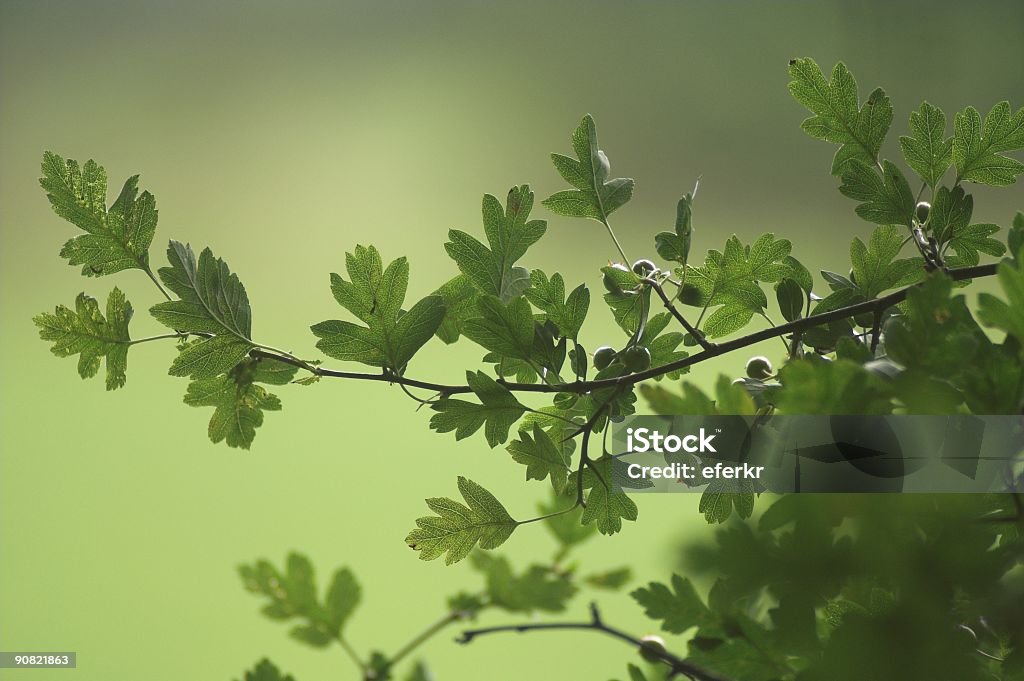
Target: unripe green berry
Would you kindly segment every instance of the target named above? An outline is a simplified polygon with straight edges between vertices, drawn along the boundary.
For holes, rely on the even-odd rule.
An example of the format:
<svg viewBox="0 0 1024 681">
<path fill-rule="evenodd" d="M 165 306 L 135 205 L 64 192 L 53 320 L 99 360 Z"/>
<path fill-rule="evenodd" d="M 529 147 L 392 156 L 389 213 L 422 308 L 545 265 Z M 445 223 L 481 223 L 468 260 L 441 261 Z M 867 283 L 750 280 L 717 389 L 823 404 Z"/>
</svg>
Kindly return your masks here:
<svg viewBox="0 0 1024 681">
<path fill-rule="evenodd" d="M 641 277 L 647 277 L 656 270 L 656 265 L 650 259 L 640 259 L 633 264 L 632 269 L 634 273 Z"/>
<path fill-rule="evenodd" d="M 614 360 L 617 353 L 615 349 L 609 346 L 602 346 L 595 351 L 593 358 L 593 366 L 599 371 L 608 367 Z"/>
<path fill-rule="evenodd" d="M 644 660 L 654 663 L 665 661 L 663 655 L 667 652 L 664 641 L 660 636 L 654 635 L 646 635 L 641 640 L 640 653 Z"/>
<path fill-rule="evenodd" d="M 651 355 L 649 349 L 643 346 L 632 346 L 624 351 L 622 355 L 622 360 L 627 369 L 632 372 L 638 372 L 643 371 L 649 368 L 651 364 Z"/>
<path fill-rule="evenodd" d="M 922 224 L 926 223 L 929 217 L 931 207 L 929 203 L 921 200 L 915 207 L 915 215 L 918 223 Z"/>
<path fill-rule="evenodd" d="M 774 371 L 770 360 L 763 356 L 756 356 L 749 359 L 746 364 L 745 371 L 747 376 L 754 379 L 764 379 L 770 377 Z"/>
</svg>

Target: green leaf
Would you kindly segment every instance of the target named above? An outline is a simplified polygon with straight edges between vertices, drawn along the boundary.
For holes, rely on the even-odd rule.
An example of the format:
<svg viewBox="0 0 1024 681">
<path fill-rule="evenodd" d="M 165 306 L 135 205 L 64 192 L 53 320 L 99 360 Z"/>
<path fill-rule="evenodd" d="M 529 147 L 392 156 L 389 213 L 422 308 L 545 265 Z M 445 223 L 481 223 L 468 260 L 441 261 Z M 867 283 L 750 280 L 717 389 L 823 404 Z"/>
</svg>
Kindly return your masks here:
<svg viewBox="0 0 1024 681">
<path fill-rule="evenodd" d="M 624 492 L 614 492 L 612 488 L 613 474 L 613 458 L 606 455 L 590 463 L 584 486 L 590 483 L 590 491 L 586 498 L 586 503 L 581 520 L 585 524 L 596 522 L 599 531 L 603 534 L 610 535 L 619 532 L 622 527 L 622 520 L 636 521 L 638 513 L 635 503 Z"/>
<path fill-rule="evenodd" d="M 433 404 L 432 409 L 437 413 L 431 417 L 430 428 L 440 433 L 455 431 L 457 441 L 473 435 L 481 426 L 485 425 L 485 437 L 491 449 L 507 440 L 509 429 L 525 412 L 526 408 L 515 398 L 509 390 L 484 373 L 467 371 L 467 383 L 480 400 L 480 404 L 454 398 L 444 398 Z"/>
<path fill-rule="evenodd" d="M 508 560 L 501 556 L 494 556 L 478 551 L 471 554 L 470 561 L 474 568 L 485 575 L 487 596 L 491 604 L 506 611 L 529 613 L 536 611 L 553 612 L 564 611 L 568 600 L 576 593 L 577 589 L 566 575 L 555 572 L 549 565 L 533 565 L 521 574 L 515 574 Z"/>
<path fill-rule="evenodd" d="M 463 332 L 466 337 L 488 350 L 496 353 L 501 356 L 529 361 L 532 357 L 534 345 L 534 322 L 533 313 L 529 303 L 525 298 L 516 298 L 506 305 L 497 297 L 490 295 L 482 295 L 477 302 L 479 316 L 467 320 L 463 326 Z"/>
<path fill-rule="evenodd" d="M 811 357 L 806 359 L 790 361 L 778 372 L 782 387 L 774 392 L 772 398 L 781 413 L 809 415 L 860 414 L 886 414 L 891 412 L 890 388 L 876 375 L 866 370 L 858 364 L 847 360 L 826 361 Z"/>
<path fill-rule="evenodd" d="M 647 586 L 637 589 L 630 594 L 644 609 L 647 616 L 652 619 L 661 621 L 661 628 L 665 631 L 676 634 L 680 634 L 695 626 L 703 626 L 713 622 L 712 614 L 701 600 L 690 580 L 674 574 L 671 580 L 671 589 L 662 583 L 652 582 Z"/>
<path fill-rule="evenodd" d="M 909 226 L 913 220 L 915 207 L 915 199 L 906 179 L 898 168 L 887 160 L 882 162 L 882 176 L 880 177 L 876 169 L 859 160 L 854 160 L 846 165 L 842 173 L 842 184 L 839 189 L 841 193 L 860 202 L 855 211 L 862 219 L 875 224 Z"/>
<path fill-rule="evenodd" d="M 749 246 L 744 246 L 734 234 L 727 240 L 723 251 L 709 250 L 704 263 L 699 267 L 688 266 L 686 272 L 687 287 L 697 295 L 686 303 L 709 308 L 720 305 L 705 321 L 703 330 L 709 337 L 720 337 L 743 328 L 755 314 L 763 311 L 767 304 L 767 298 L 759 282 L 776 282 L 790 275 L 791 269 L 787 262 L 792 246 L 788 240 L 775 238 L 774 234 L 766 233 Z"/>
<path fill-rule="evenodd" d="M 627 565 L 622 567 L 591 574 L 584 577 L 584 581 L 590 586 L 594 588 L 612 590 L 616 590 L 622 587 L 632 579 L 632 570 Z"/>
<path fill-rule="evenodd" d="M 148 250 L 154 237 L 157 221 L 157 213 L 154 196 L 147 191 L 138 196 L 138 176 L 129 177 L 114 204 L 106 208 L 107 177 L 103 168 L 90 159 L 81 168 L 75 160 L 66 159 L 47 151 L 43 156 L 41 185 L 45 191 L 55 213 L 88 233 L 66 241 L 60 255 L 68 260 L 70 265 L 82 265 L 82 275 L 99 276 L 134 268 L 150 272 Z"/>
<path fill-rule="evenodd" d="M 1019 259 L 1023 247 L 1024 249 L 1024 212 L 1018 211 L 1015 215 L 1007 237 L 1007 244 L 1011 257 L 1015 259 Z"/>
<path fill-rule="evenodd" d="M 685 266 L 688 261 L 692 240 L 693 229 L 692 224 L 692 208 L 693 194 L 689 193 L 680 199 L 677 205 L 675 228 L 674 232 L 660 232 L 655 237 L 655 244 L 658 254 L 666 260 L 679 263 Z"/>
<path fill-rule="evenodd" d="M 446 554 L 445 563 L 449 565 L 464 559 L 477 543 L 483 549 L 492 549 L 504 543 L 516 528 L 518 524 L 492 494 L 475 482 L 460 476 L 458 480 L 458 487 L 466 505 L 448 498 L 430 498 L 426 500 L 428 507 L 438 515 L 422 517 L 415 521 L 418 527 L 409 533 L 405 541 L 413 549 L 420 552 L 421 560 L 432 560 Z"/>
<path fill-rule="evenodd" d="M 169 267 L 159 269 L 159 275 L 170 290 L 179 296 L 180 300 L 164 302 L 153 306 L 150 311 L 159 322 L 180 332 L 200 334 L 209 336 L 199 341 L 189 344 L 172 363 L 169 373 L 175 376 L 189 376 L 196 379 L 212 378 L 229 371 L 242 360 L 255 345 L 251 339 L 251 311 L 245 289 L 236 275 L 232 274 L 223 260 L 215 259 L 209 248 L 204 249 L 197 261 L 190 246 L 171 240 L 168 250 Z"/>
<path fill-rule="evenodd" d="M 282 673 L 269 659 L 263 659 L 250 671 L 245 672 L 243 681 L 295 681 L 294 676 Z"/>
<path fill-rule="evenodd" d="M 927 228 L 937 242 L 943 254 L 948 249 L 955 251 L 956 257 L 947 265 L 960 266 L 970 266 L 978 264 L 980 260 L 979 251 L 994 256 L 1001 256 L 1006 250 L 1003 243 L 989 237 L 1000 229 L 994 224 L 970 224 L 973 211 L 973 196 L 965 194 L 962 187 L 957 186 L 951 190 L 946 187 L 940 187 L 930 210 Z"/>
<path fill-rule="evenodd" d="M 704 514 L 706 520 L 709 524 L 722 523 L 730 518 L 734 508 L 737 515 L 743 519 L 749 518 L 753 512 L 754 504 L 754 493 L 751 481 L 745 480 L 730 480 L 718 479 L 712 481 L 705 489 L 701 497 L 698 510 Z"/>
<path fill-rule="evenodd" d="M 280 399 L 257 384 L 283 385 L 291 381 L 298 368 L 271 359 L 261 358 L 248 358 L 239 363 L 225 374 L 212 377 L 193 380 L 188 386 L 184 401 L 187 405 L 199 407 L 215 407 L 209 423 L 208 434 L 213 443 L 224 441 L 231 447 L 249 449 L 255 437 L 255 430 L 262 425 L 265 411 L 279 411 L 282 407 Z"/>
<path fill-rule="evenodd" d="M 39 327 L 39 335 L 42 340 L 53 342 L 51 351 L 59 357 L 79 355 L 78 372 L 83 379 L 98 374 L 101 358 L 106 362 L 106 390 L 112 390 L 124 386 L 126 379 L 127 355 L 131 342 L 128 329 L 128 325 L 133 313 L 131 305 L 120 290 L 115 287 L 109 294 L 106 309 L 106 317 L 100 312 L 97 300 L 81 292 L 77 297 L 74 311 L 62 305 L 56 307 L 53 314 L 45 313 L 35 316 L 32 321 Z"/>
<path fill-rule="evenodd" d="M 447 344 L 451 344 L 457 341 L 461 335 L 464 322 L 477 314 L 477 301 L 478 291 L 470 278 L 463 274 L 459 274 L 436 290 L 433 295 L 440 296 L 445 309 L 445 316 L 436 333 L 439 339 Z"/>
<path fill-rule="evenodd" d="M 663 333 L 672 321 L 671 315 L 666 312 L 655 315 L 649 319 L 637 344 L 647 347 L 651 354 L 651 367 L 654 368 L 666 365 L 687 357 L 688 353 L 677 348 L 684 342 L 685 337 L 683 333 L 674 331 Z M 654 380 L 659 381 L 665 378 L 672 380 L 678 379 L 681 375 L 690 371 L 688 367 L 657 376 Z"/>
<path fill-rule="evenodd" d="M 357 361 L 371 366 L 386 367 L 401 375 L 416 352 L 437 332 L 445 318 L 446 311 L 442 296 L 436 295 L 427 296 L 407 311 L 402 310 L 408 284 L 409 268 L 406 258 L 397 258 L 384 269 L 380 255 L 374 247 L 357 246 L 354 253 L 346 254 L 346 265 L 349 276 L 348 282 L 336 273 L 331 275 L 331 287 L 337 302 L 366 324 L 362 326 L 345 321 L 331 320 L 314 325 L 311 329 L 320 340 L 316 346 L 327 355 L 345 361 Z"/>
<path fill-rule="evenodd" d="M 953 161 L 957 169 L 957 182 L 968 181 L 996 186 L 1006 186 L 1014 183 L 1017 175 L 1024 173 L 1024 164 L 1000 153 L 1024 149 L 1024 108 L 1019 109 L 1014 115 L 1008 101 L 1001 101 L 990 110 L 982 124 L 980 113 L 974 107 L 968 107 L 955 115 L 952 153 Z"/>
<path fill-rule="evenodd" d="M 525 292 L 526 298 L 536 307 L 545 312 L 544 319 L 552 321 L 559 329 L 563 337 L 577 339 L 588 312 L 590 301 L 590 292 L 583 283 L 577 286 L 566 299 L 564 280 L 560 274 L 556 273 L 549 278 L 542 270 L 533 270 L 530 276 L 532 285 Z"/>
<path fill-rule="evenodd" d="M 881 88 L 875 89 L 861 107 L 859 103 L 856 81 L 843 62 L 836 63 L 828 82 L 815 60 L 808 58 L 801 58 L 790 61 L 789 72 L 792 79 L 788 87 L 793 97 L 815 115 L 803 121 L 801 128 L 812 137 L 841 145 L 833 160 L 832 175 L 841 175 L 848 163 L 854 160 L 873 165 L 877 162 L 879 151 L 891 124 L 893 113 L 889 99 Z"/>
<path fill-rule="evenodd" d="M 314 647 L 325 647 L 340 637 L 347 621 L 361 600 L 361 589 L 349 568 L 341 568 L 335 573 L 323 603 L 318 599 L 314 568 L 306 556 L 293 552 L 288 555 L 284 571 L 280 571 L 264 559 L 253 564 L 239 566 L 238 571 L 246 591 L 266 597 L 268 602 L 262 610 L 264 615 L 275 620 L 299 620 L 290 633 L 292 637 Z"/>
<path fill-rule="evenodd" d="M 1024 341 L 1024 266 L 1018 261 L 1003 260 L 997 268 L 997 278 L 1006 300 L 1002 300 L 989 293 L 980 293 L 978 315 L 982 322 L 988 326 L 997 328 L 1015 337 L 1020 341 Z"/>
<path fill-rule="evenodd" d="M 542 502 L 538 504 L 538 509 L 541 515 L 549 517 L 545 519 L 544 524 L 561 546 L 567 548 L 583 542 L 593 536 L 597 530 L 596 525 L 592 524 L 587 525 L 582 523 L 583 508 L 577 508 L 567 511 L 568 508 L 572 508 L 575 500 L 564 496 L 558 496 L 548 503 Z M 556 515 L 552 515 L 557 512 L 563 512 Z"/>
<path fill-rule="evenodd" d="M 528 269 L 513 266 L 546 231 L 546 222 L 542 220 L 528 220 L 535 196 L 527 184 L 510 189 L 504 211 L 497 198 L 489 194 L 484 195 L 482 209 L 485 234 L 490 247 L 485 246 L 472 236 L 460 230 L 450 230 L 445 248 L 450 257 L 455 261 L 461 272 L 469 278 L 480 292 L 498 297 L 503 302 L 507 303 L 521 295 L 530 284 Z"/>
<path fill-rule="evenodd" d="M 953 137 L 945 137 L 946 117 L 942 110 L 925 101 L 918 110 L 910 113 L 910 127 L 912 135 L 899 137 L 901 149 L 908 164 L 931 187 L 935 187 L 953 161 L 952 149 L 953 145 Z"/>
<path fill-rule="evenodd" d="M 796 280 L 790 278 L 786 278 L 779 282 L 775 288 L 777 301 L 781 312 L 783 316 L 789 323 L 801 318 L 805 299 L 804 290 Z"/>
<path fill-rule="evenodd" d="M 592 115 L 586 114 L 572 136 L 572 145 L 577 156 L 575 159 L 556 153 L 550 156 L 559 173 L 574 189 L 558 192 L 543 201 L 543 205 L 557 214 L 573 217 L 591 218 L 603 222 L 616 210 L 630 200 L 635 182 L 627 177 L 608 180 L 610 165 L 604 152 L 599 149 L 595 123 Z"/>
<path fill-rule="evenodd" d="M 967 308 L 964 296 L 952 296 L 953 281 L 939 273 L 932 273 L 922 285 L 909 291 L 904 308 L 905 314 L 891 318 L 884 327 L 885 346 L 887 354 L 905 367 L 922 370 L 933 375 L 949 377 L 960 372 L 980 344 L 987 341 Z"/>
<path fill-rule="evenodd" d="M 858 237 L 852 242 L 850 253 L 855 282 L 858 291 L 867 299 L 875 298 L 881 293 L 892 288 L 907 285 L 920 279 L 923 275 L 924 269 L 920 258 L 895 259 L 904 243 L 898 228 L 891 226 L 880 226 L 875 229 L 867 246 Z"/>
<path fill-rule="evenodd" d="M 519 431 L 519 440 L 512 441 L 507 448 L 515 462 L 527 466 L 526 479 L 544 480 L 549 477 L 556 493 L 560 493 L 564 490 L 571 463 L 564 452 L 559 450 L 539 424 L 534 423 L 531 439 L 530 431 L 524 430 Z"/>
</svg>

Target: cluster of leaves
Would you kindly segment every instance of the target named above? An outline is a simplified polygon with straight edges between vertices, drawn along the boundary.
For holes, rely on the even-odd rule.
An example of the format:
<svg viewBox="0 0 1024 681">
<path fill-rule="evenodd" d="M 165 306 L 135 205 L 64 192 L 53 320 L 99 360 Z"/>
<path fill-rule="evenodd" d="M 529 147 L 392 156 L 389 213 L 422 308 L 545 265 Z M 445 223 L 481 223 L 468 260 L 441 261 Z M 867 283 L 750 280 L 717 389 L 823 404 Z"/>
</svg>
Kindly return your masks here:
<svg viewBox="0 0 1024 681">
<path fill-rule="evenodd" d="M 627 340 L 588 351 L 582 332 L 593 302 L 587 285 L 522 264 L 549 226 L 532 215 L 535 196 L 526 183 L 482 200 L 483 239 L 453 228 L 444 246 L 458 273 L 408 307 L 409 265 L 404 256 L 387 263 L 374 246 L 359 246 L 346 255 L 345 276 L 332 273 L 329 288 L 350 319 L 326 320 L 310 327 L 324 356 L 371 367 L 371 373 L 332 370 L 254 340 L 249 300 L 240 279 L 213 252 L 170 241 L 167 266 L 153 273 L 148 256 L 157 221 L 155 199 L 132 176 L 108 208 L 104 168 L 45 154 L 41 183 L 56 213 L 84 232 L 66 243 L 60 254 L 89 277 L 141 269 L 166 296 L 149 313 L 171 332 L 144 339 L 129 336 L 132 305 L 114 288 L 103 315 L 96 300 L 82 293 L 74 306 L 36 317 L 41 336 L 58 356 L 79 356 L 79 375 L 91 378 L 105 360 L 108 390 L 123 387 L 129 347 L 152 340 L 175 339 L 178 350 L 168 373 L 190 379 L 184 402 L 212 408 L 210 439 L 248 449 L 265 414 L 282 405 L 264 386 L 315 382 L 326 376 L 383 381 L 432 392 L 414 399 L 431 406 L 430 428 L 462 440 L 481 432 L 490 449 L 504 445 L 523 478 L 549 484 L 555 499 L 536 518 L 516 519 L 494 494 L 466 477 L 457 478 L 460 499 L 434 497 L 405 540 L 424 560 L 470 561 L 487 578 L 484 594 L 462 594 L 448 605 L 460 617 L 490 606 L 510 612 L 557 611 L 577 588 L 558 561 L 516 573 L 506 559 L 474 551 L 498 548 L 521 526 L 541 519 L 555 531 L 564 551 L 596 531 L 612 535 L 639 515 L 635 503 L 611 483 L 621 477 L 604 438 L 609 421 L 636 412 L 637 391 L 656 412 L 693 414 L 1022 413 L 1024 409 L 1024 213 L 1018 213 L 1003 244 L 996 224 L 972 222 L 975 204 L 967 183 L 1007 186 L 1024 172 L 1024 164 L 1006 154 L 1024 148 L 1024 113 L 1001 101 L 984 116 L 970 106 L 956 113 L 949 137 L 945 112 L 926 102 L 910 115 L 910 134 L 899 138 L 903 158 L 922 183 L 916 195 L 901 167 L 880 155 L 894 117 L 891 102 L 880 87 L 861 103 L 856 82 L 842 63 L 827 76 L 811 58 L 791 61 L 789 90 L 812 114 L 801 126 L 812 137 L 839 145 L 830 170 L 872 232 L 852 238 L 849 273 L 820 272 L 820 282 L 793 254 L 793 243 L 768 232 L 749 241 L 734 235 L 693 263 L 695 189 L 677 201 L 674 229 L 656 234 L 652 249 L 664 262 L 628 261 L 609 219 L 633 197 L 634 180 L 613 177 L 592 116 L 585 116 L 570 138 L 576 158 L 553 153 L 553 166 L 571 187 L 540 202 L 555 215 L 595 220 L 606 229 L 623 261 L 601 268 L 605 306 Z M 723 534 L 722 550 L 707 560 L 723 574 L 705 602 L 685 578 L 641 589 L 633 595 L 672 634 L 697 628 L 687 659 L 734 680 L 904 678 L 1020 678 L 1021 622 L 1001 605 L 1018 598 L 1002 580 L 1021 554 L 1018 525 L 974 524 L 949 534 L 949 519 L 995 514 L 1005 497 L 963 503 L 932 501 L 891 525 L 912 557 L 879 562 L 882 516 L 841 502 L 779 501 L 764 514 L 756 531 L 743 523 Z M 248 587 L 270 598 L 268 616 L 298 620 L 292 635 L 313 646 L 339 641 L 360 594 L 351 572 L 339 571 L 322 601 L 318 598 L 309 561 L 293 555 L 282 572 L 265 562 L 242 569 Z M 644 381 L 679 377 L 694 364 L 775 336 L 786 348 L 778 372 L 767 359 L 749 365 L 746 379 L 720 378 L 711 396 L 688 382 L 676 387 Z M 467 370 L 465 385 L 435 384 L 408 376 L 417 352 L 435 336 L 448 345 L 464 339 L 480 348 L 480 366 Z M 699 508 L 710 523 L 750 519 L 762 487 L 723 480 L 706 488 Z M 978 296 L 977 320 L 959 286 L 996 272 L 1001 293 Z M 944 575 L 912 585 L 907 565 L 943 565 Z M 890 646 L 913 619 L 919 629 L 902 658 Z M 377 654 L 363 664 L 366 671 L 386 676 L 396 659 Z M 621 584 L 621 570 L 585 579 L 594 586 Z M 837 527 L 846 519 L 863 520 L 860 533 L 840 534 Z M 281 677 L 268 662 L 251 673 L 262 681 Z M 738 338 L 757 319 L 771 326 Z M 1007 254 L 996 270 L 980 258 Z M 964 627 L 978 639 L 973 646 L 961 640 Z M 980 620 L 991 630 L 991 642 L 973 624 Z M 925 660 L 929 640 L 942 653 Z M 972 551 L 952 548 L 961 535 Z M 786 323 L 775 327 L 773 305 Z"/>
<path fill-rule="evenodd" d="M 910 681 L 939 679 L 1024 679 L 1024 585 L 1019 570 L 1024 561 L 1024 531 L 1008 495 L 896 495 L 781 496 L 755 523 L 737 523 L 717 532 L 717 543 L 687 546 L 685 568 L 690 575 L 706 575 L 714 580 L 706 599 L 701 597 L 690 578 L 674 574 L 669 584 L 653 582 L 632 592 L 633 599 L 669 634 L 688 637 L 686 659 L 733 681 L 896 679 Z M 640 678 L 662 678 L 657 669 Z"/>
<path fill-rule="evenodd" d="M 618 590 L 633 578 L 627 565 L 591 574 L 581 574 L 576 564 L 568 560 L 573 549 L 594 535 L 593 529 L 579 523 L 580 510 L 574 508 L 571 514 L 550 517 L 545 523 L 558 548 L 550 561 L 531 564 L 518 571 L 507 557 L 477 550 L 470 554 L 469 566 L 481 577 L 481 586 L 474 590 L 463 590 L 448 596 L 442 618 L 412 639 L 413 643 L 391 654 L 376 649 L 364 657 L 348 643 L 348 623 L 362 601 L 362 589 L 353 572 L 347 567 L 337 568 L 321 597 L 312 562 L 304 554 L 290 553 L 280 569 L 266 559 L 239 566 L 238 571 L 245 589 L 265 600 L 261 613 L 271 620 L 291 623 L 290 636 L 299 642 L 317 649 L 339 644 L 359 667 L 365 681 L 384 681 L 395 677 L 396 669 L 417 647 L 444 628 L 460 622 L 476 621 L 481 615 L 493 612 L 522 614 L 563 612 L 581 589 Z M 269 660 L 263 660 L 245 676 L 245 681 L 286 681 L 291 678 L 282 674 Z M 402 678 L 408 681 L 419 681 L 432 678 L 425 662 L 418 660 L 410 664 Z M 541 504 L 542 510 L 548 510 L 548 504 Z M 560 503 L 556 495 L 551 504 Z"/>
</svg>

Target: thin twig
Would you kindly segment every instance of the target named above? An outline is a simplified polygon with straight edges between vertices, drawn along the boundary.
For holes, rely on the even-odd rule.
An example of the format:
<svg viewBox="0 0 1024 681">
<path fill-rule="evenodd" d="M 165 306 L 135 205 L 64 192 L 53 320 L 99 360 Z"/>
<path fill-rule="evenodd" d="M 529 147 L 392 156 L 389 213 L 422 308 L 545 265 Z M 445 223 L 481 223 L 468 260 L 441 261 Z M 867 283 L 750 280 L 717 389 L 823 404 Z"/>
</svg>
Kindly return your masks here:
<svg viewBox="0 0 1024 681">
<path fill-rule="evenodd" d="M 665 650 L 659 650 L 649 646 L 645 646 L 642 640 L 621 630 L 606 624 L 602 619 L 596 604 L 591 603 L 591 621 L 578 622 L 527 623 L 523 624 L 498 626 L 464 631 L 456 641 L 461 644 L 468 644 L 478 637 L 494 633 L 511 632 L 523 633 L 533 631 L 570 630 L 587 630 L 599 632 L 620 640 L 655 657 L 670 667 L 670 675 L 682 674 L 698 681 L 727 681 L 725 678 L 695 665 L 676 655 Z"/>
<path fill-rule="evenodd" d="M 661 299 L 665 307 L 672 315 L 696 341 L 703 349 L 708 350 L 712 348 L 715 344 L 708 341 L 702 332 L 688 322 L 664 291 L 662 286 L 656 281 L 650 278 L 644 278 L 643 282 L 652 288 Z"/>
</svg>

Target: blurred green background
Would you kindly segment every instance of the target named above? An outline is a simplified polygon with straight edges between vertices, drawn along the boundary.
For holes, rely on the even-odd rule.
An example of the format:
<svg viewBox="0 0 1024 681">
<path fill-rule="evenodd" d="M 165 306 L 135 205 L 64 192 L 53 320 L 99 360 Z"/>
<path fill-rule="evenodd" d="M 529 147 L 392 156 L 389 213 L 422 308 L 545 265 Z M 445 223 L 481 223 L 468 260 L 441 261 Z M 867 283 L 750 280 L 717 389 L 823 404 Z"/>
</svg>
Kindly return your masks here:
<svg viewBox="0 0 1024 681">
<path fill-rule="evenodd" d="M 235 576 L 236 564 L 265 556 L 279 563 L 290 548 L 307 552 L 324 574 L 345 563 L 363 582 L 365 601 L 348 627 L 357 648 L 393 650 L 442 612 L 444 595 L 478 579 L 467 567 L 419 562 L 401 541 L 431 495 L 455 495 L 455 475 L 464 474 L 492 489 L 516 516 L 528 516 L 546 488 L 522 483 L 523 471 L 503 450 L 428 432 L 427 417 L 396 389 L 331 381 L 279 390 L 285 411 L 269 414 L 251 453 L 211 445 L 204 432 L 210 412 L 181 404 L 186 382 L 165 376 L 174 348 L 155 344 L 132 348 L 127 388 L 105 395 L 101 380 L 80 381 L 73 360 L 57 360 L 38 339 L 29 318 L 82 291 L 103 298 L 116 283 L 138 310 L 133 335 L 160 332 L 144 312 L 158 298 L 141 272 L 88 281 L 56 256 L 74 229 L 52 214 L 36 180 L 43 149 L 107 166 L 112 191 L 133 172 L 158 197 L 160 245 L 170 237 L 214 248 L 242 278 L 252 300 L 256 338 L 307 356 L 313 352 L 309 323 L 340 316 L 327 283 L 355 243 L 374 243 L 387 258 L 410 255 L 413 295 L 424 295 L 455 272 L 441 245 L 452 226 L 480 234 L 479 196 L 530 181 L 540 198 L 562 187 L 546 154 L 568 150 L 568 135 L 583 113 L 593 113 L 614 173 L 637 178 L 635 199 L 613 221 L 628 253 L 651 255 L 653 232 L 671 227 L 676 199 L 704 174 L 696 206 L 696 252 L 771 230 L 795 241 L 794 254 L 817 269 L 847 270 L 849 241 L 870 234 L 827 172 L 833 149 L 798 130 L 805 113 L 786 92 L 786 60 L 811 55 L 827 69 L 842 58 L 860 80 L 862 95 L 882 84 L 892 97 L 897 117 L 885 153 L 893 157 L 909 111 L 926 98 L 950 112 L 971 103 L 983 111 L 1002 98 L 1024 105 L 1024 2 L 782 3 L 604 2 L 432 3 L 0 2 L 0 261 L 2 397 L 0 435 L 0 650 L 76 650 L 78 670 L 0 671 L 2 679 L 234 679 L 265 654 L 303 681 L 355 677 L 340 650 L 313 651 L 287 638 L 285 628 L 262 618 Z M 488 638 L 462 648 L 442 634 L 421 651 L 441 680 L 548 678 L 605 678 L 621 674 L 628 650 L 591 634 Z M 639 580 L 662 579 L 678 564 L 679 539 L 707 531 L 691 497 L 643 497 L 640 522 L 585 546 L 580 559 L 591 569 L 631 563 Z M 549 232 L 524 263 L 600 288 L 596 269 L 615 254 L 600 225 L 548 216 Z M 412 363 L 415 376 L 454 381 L 481 353 L 465 342 L 451 350 L 434 341 Z M 1019 187 L 999 191 L 976 188 L 976 220 L 1006 224 L 1023 202 Z M 554 548 L 544 529 L 522 528 L 502 550 L 520 565 Z M 601 596 L 608 619 L 641 634 L 652 625 L 627 596 Z M 609 316 L 598 307 L 583 335 L 589 348 L 619 338 Z M 694 372 L 696 381 L 741 372 L 746 353 Z M 585 597 L 566 616 L 583 616 Z"/>
</svg>

